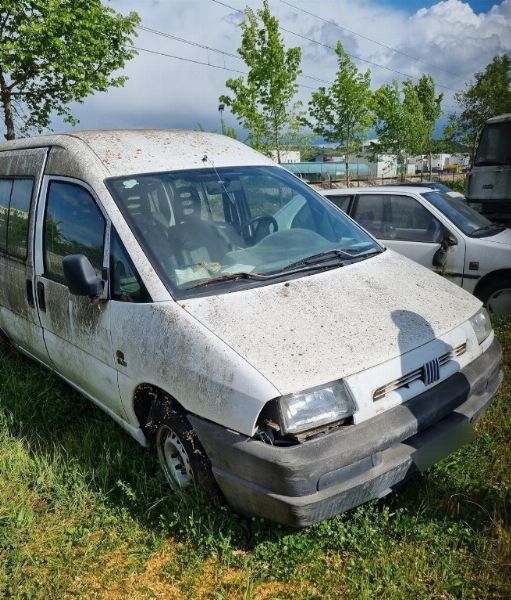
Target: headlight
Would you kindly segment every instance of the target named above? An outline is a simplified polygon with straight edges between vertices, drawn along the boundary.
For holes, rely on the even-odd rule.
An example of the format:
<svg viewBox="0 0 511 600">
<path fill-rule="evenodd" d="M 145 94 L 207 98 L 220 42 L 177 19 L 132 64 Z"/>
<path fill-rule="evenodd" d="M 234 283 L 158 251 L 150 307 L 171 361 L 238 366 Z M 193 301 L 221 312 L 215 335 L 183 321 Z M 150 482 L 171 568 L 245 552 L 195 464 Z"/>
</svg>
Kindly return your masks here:
<svg viewBox="0 0 511 600">
<path fill-rule="evenodd" d="M 354 413 L 355 407 L 342 381 L 337 381 L 325 386 L 321 386 L 298 393 L 281 397 L 278 401 L 280 416 L 280 423 L 283 433 L 297 433 L 320 427 L 327 424 L 335 422 L 350 416 Z"/>
<path fill-rule="evenodd" d="M 470 319 L 470 322 L 474 330 L 478 343 L 480 344 L 489 336 L 492 331 L 491 321 L 488 312 L 483 308 Z"/>
</svg>

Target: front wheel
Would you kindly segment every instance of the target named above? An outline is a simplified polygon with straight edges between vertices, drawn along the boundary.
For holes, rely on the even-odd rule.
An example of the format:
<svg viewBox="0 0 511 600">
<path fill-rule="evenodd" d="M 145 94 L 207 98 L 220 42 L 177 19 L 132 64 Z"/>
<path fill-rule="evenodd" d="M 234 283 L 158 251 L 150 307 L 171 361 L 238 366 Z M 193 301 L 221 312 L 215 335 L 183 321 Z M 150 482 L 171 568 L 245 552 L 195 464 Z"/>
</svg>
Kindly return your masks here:
<svg viewBox="0 0 511 600">
<path fill-rule="evenodd" d="M 165 407 L 165 410 L 161 411 L 161 417 L 155 429 L 154 438 L 156 454 L 165 478 L 173 489 L 183 489 L 195 483 L 206 490 L 210 494 L 217 496 L 219 492 L 212 472 L 210 462 L 194 430 L 187 419 L 185 414 L 171 407 Z"/>
<path fill-rule="evenodd" d="M 502 281 L 494 281 L 484 286 L 478 291 L 477 296 L 484 304 L 488 311 L 492 315 L 511 315 L 511 280 L 507 279 L 503 279 Z"/>
</svg>

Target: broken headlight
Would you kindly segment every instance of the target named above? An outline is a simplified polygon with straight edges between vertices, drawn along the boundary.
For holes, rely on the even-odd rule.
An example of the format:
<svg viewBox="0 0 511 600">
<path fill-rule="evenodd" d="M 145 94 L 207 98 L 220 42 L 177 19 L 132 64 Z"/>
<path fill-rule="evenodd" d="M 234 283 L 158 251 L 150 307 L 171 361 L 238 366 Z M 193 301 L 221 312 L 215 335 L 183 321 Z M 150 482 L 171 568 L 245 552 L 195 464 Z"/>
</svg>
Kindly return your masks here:
<svg viewBox="0 0 511 600">
<path fill-rule="evenodd" d="M 316 387 L 302 392 L 280 397 L 277 402 L 279 422 L 283 434 L 295 434 L 314 429 L 345 419 L 353 415 L 355 408 L 354 404 L 342 381 L 336 381 L 329 384 Z"/>
</svg>

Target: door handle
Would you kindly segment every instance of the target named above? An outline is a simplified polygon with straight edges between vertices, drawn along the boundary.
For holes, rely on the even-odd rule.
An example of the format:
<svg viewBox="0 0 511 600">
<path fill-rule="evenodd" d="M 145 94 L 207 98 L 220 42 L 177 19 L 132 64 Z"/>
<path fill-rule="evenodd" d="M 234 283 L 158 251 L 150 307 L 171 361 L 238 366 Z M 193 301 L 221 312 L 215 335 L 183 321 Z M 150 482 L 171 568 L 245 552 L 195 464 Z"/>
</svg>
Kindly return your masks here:
<svg viewBox="0 0 511 600">
<path fill-rule="evenodd" d="M 28 304 L 33 308 L 35 307 L 34 295 L 33 290 L 33 285 L 32 280 L 28 279 L 26 281 L 26 291 Z"/>
<path fill-rule="evenodd" d="M 37 284 L 37 297 L 39 309 L 44 312 L 46 311 L 45 296 L 45 290 L 44 285 L 40 280 Z"/>
</svg>

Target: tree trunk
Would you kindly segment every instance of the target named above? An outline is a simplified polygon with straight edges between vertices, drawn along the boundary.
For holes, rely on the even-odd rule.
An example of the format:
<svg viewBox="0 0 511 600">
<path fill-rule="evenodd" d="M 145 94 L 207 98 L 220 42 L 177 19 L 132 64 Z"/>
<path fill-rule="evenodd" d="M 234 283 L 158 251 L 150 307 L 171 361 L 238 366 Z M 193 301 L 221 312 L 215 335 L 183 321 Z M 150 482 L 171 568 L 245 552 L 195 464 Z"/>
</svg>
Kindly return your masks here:
<svg viewBox="0 0 511 600">
<path fill-rule="evenodd" d="M 5 138 L 8 140 L 15 140 L 14 117 L 12 103 L 12 98 L 11 89 L 7 85 L 2 71 L 0 69 L 0 97 L 4 112 L 4 119 L 6 130 Z"/>
<path fill-rule="evenodd" d="M 432 154 L 430 151 L 429 156 L 429 178 L 431 181 L 432 167 Z"/>
<path fill-rule="evenodd" d="M 350 179 L 349 164 L 349 160 L 350 156 L 346 151 L 345 156 L 345 175 L 346 187 L 350 187 Z"/>
</svg>

